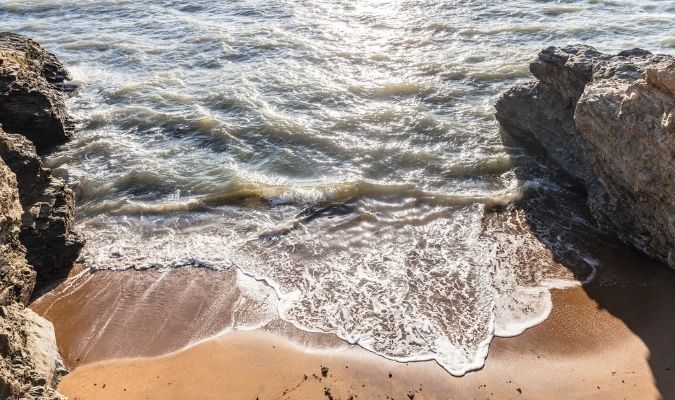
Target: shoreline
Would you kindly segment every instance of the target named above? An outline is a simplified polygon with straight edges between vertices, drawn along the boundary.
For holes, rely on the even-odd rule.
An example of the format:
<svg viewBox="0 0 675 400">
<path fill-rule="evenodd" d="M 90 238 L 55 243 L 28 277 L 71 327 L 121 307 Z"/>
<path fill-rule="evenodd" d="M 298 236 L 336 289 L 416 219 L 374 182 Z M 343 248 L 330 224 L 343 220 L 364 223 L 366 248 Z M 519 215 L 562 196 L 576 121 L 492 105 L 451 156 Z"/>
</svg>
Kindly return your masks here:
<svg viewBox="0 0 675 400">
<path fill-rule="evenodd" d="M 352 344 L 338 351 L 309 349 L 279 334 L 264 331 L 230 332 L 158 357 L 130 358 L 102 361 L 78 367 L 61 381 L 59 391 L 74 398 L 100 399 L 131 398 L 184 399 L 199 393 L 198 398 L 234 398 L 413 398 L 417 399 L 466 398 L 582 398 L 590 396 L 609 398 L 659 398 L 646 358 L 649 352 L 644 344 L 604 311 L 595 311 L 582 290 L 568 289 L 554 292 L 557 308 L 547 321 L 515 338 L 495 338 L 490 347 L 490 354 L 484 369 L 454 378 L 433 361 L 404 363 L 388 360 Z M 555 334 L 560 328 L 572 330 L 575 321 L 569 319 L 569 310 L 580 309 L 590 317 L 599 318 L 604 325 L 582 328 L 566 337 Z M 601 333 L 604 340 L 591 342 L 592 350 L 579 348 L 578 336 Z M 328 368 L 326 376 L 322 376 L 323 368 Z M 550 390 L 559 397 L 551 397 Z"/>
<path fill-rule="evenodd" d="M 669 312 L 675 305 L 675 273 L 632 251 L 616 254 L 614 265 L 602 269 L 596 281 L 587 286 L 552 290 L 553 310 L 544 322 L 513 338 L 494 337 L 484 368 L 455 378 L 434 361 L 401 363 L 384 358 L 329 334 L 307 333 L 279 320 L 266 322 L 257 329 L 222 333 L 235 318 L 237 302 L 232 295 L 237 289 L 233 277 L 223 272 L 194 269 L 158 271 L 100 271 L 90 274 L 87 281 L 64 291 L 68 281 L 34 302 L 31 308 L 54 322 L 59 348 L 72 373 L 64 378 L 58 390 L 72 398 L 103 399 L 122 398 L 191 398 L 223 398 L 223 392 L 232 393 L 228 398 L 328 398 L 374 398 L 430 398 L 552 398 L 550 392 L 562 398 L 670 398 L 675 395 L 675 344 L 668 335 L 675 327 Z M 328 380 L 321 377 L 321 366 L 327 366 L 334 376 Z M 206 315 L 215 325 L 203 326 L 196 322 Z M 257 306 L 243 303 L 248 313 Z M 299 384 L 300 389 L 288 390 Z"/>
<path fill-rule="evenodd" d="M 524 82 L 524 52 L 541 44 L 540 32 L 477 31 L 499 19 L 518 25 L 524 14 L 464 7 L 466 12 L 437 11 L 448 20 L 469 30 L 494 36 L 481 59 L 470 50 L 488 43 L 483 35 L 457 31 L 468 46 L 454 46 L 433 24 L 410 36 L 409 23 L 381 24 L 391 14 L 333 14 L 317 7 L 290 19 L 274 8 L 253 6 L 254 13 L 207 3 L 171 11 L 101 6 L 116 15 L 112 25 L 77 6 L 7 8 L 9 30 L 42 35 L 56 31 L 48 41 L 86 77 L 77 84 L 59 60 L 30 38 L 11 32 L 0 33 L 0 198 L 0 398 L 62 398 L 58 390 L 74 399 L 297 398 L 355 399 L 536 398 L 675 399 L 675 294 L 674 159 L 669 156 L 675 144 L 675 57 L 630 46 L 611 24 L 636 23 L 631 40 L 648 41 L 658 34 L 662 9 L 646 10 L 656 20 L 630 19 L 633 9 L 575 11 L 571 24 L 557 16 L 548 34 L 587 42 L 588 32 L 576 29 L 578 17 L 604 21 L 594 40 L 606 46 L 634 48 L 606 55 L 587 45 L 549 46 L 529 65 L 535 80 Z M 262 269 L 219 271 L 189 268 L 115 271 L 87 269 L 89 250 L 100 251 L 101 267 L 114 269 L 144 259 L 150 266 L 173 265 L 174 255 L 190 260 L 215 252 L 226 259 L 230 234 L 259 235 L 236 251 L 257 254 L 246 262 Z M 332 17 L 364 28 L 319 37 L 311 32 L 335 28 Z M 356 187 L 320 188 L 306 183 L 346 176 Z M 392 56 L 358 45 L 385 26 L 380 43 Z M 403 7 L 400 22 L 425 19 L 425 7 Z M 360 345 L 347 343 L 335 334 L 305 331 L 292 321 L 307 321 Z M 450 362 L 465 359 L 478 342 L 478 351 L 465 375 Z M 546 290 L 546 283 L 569 278 L 582 286 Z M 516 85 L 497 99 L 494 130 L 491 102 L 507 83 Z M 121 23 L 140 35 L 131 41 L 119 37 Z M 33 16 L 50 26 L 48 30 L 24 23 Z M 91 41 L 91 30 L 118 40 Z M 268 182 L 273 191 L 248 189 L 257 182 Z M 486 251 L 479 240 L 504 240 Z M 303 295 L 285 299 L 281 287 Z M 288 304 L 321 312 L 301 314 Z M 267 240 L 287 236 L 277 248 Z"/>
</svg>

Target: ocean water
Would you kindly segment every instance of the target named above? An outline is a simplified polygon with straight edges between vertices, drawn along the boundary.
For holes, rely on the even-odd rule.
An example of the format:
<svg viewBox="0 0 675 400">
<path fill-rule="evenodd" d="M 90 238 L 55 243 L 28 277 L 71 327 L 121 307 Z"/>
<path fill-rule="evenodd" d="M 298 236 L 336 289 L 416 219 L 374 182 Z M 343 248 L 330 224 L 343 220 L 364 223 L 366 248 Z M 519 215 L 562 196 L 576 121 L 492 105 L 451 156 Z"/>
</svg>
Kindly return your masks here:
<svg viewBox="0 0 675 400">
<path fill-rule="evenodd" d="M 30 35 L 66 63 L 80 88 L 69 104 L 78 121 L 75 139 L 50 155 L 46 163 L 71 184 L 78 197 L 78 222 L 88 241 L 82 256 L 92 269 L 206 267 L 221 270 L 236 269 L 273 289 L 278 297 L 277 315 L 304 330 L 330 332 L 387 358 L 404 361 L 433 360 L 456 376 L 483 365 L 492 336 L 513 336 L 545 319 L 551 308 L 550 288 L 570 286 L 592 278 L 598 262 L 571 244 L 597 229 L 573 208 L 548 216 L 549 224 L 531 223 L 551 210 L 545 200 L 531 202 L 529 209 L 490 213 L 496 207 L 540 192 L 561 200 L 575 197 L 568 187 L 556 184 L 539 164 L 516 145 L 505 143 L 492 113 L 498 95 L 518 81 L 529 79 L 528 63 L 544 46 L 587 43 L 609 53 L 635 47 L 672 54 L 675 50 L 675 4 L 671 1 L 438 1 L 143 0 L 5 0 L 0 3 L 2 29 Z"/>
</svg>

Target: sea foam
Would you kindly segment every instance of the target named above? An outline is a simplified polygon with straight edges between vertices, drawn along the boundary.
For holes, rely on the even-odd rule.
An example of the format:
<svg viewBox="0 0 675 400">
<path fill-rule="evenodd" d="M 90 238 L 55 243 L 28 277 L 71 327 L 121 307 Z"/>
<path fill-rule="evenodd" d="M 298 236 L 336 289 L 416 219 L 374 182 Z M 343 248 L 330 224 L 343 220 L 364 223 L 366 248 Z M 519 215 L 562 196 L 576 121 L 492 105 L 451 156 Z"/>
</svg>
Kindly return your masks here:
<svg viewBox="0 0 675 400">
<path fill-rule="evenodd" d="M 298 206 L 283 202 L 275 203 L 276 217 L 262 212 L 247 212 L 245 221 L 235 214 L 217 215 L 206 213 L 197 219 L 183 222 L 149 218 L 130 221 L 128 216 L 96 222 L 92 219 L 83 230 L 91 235 L 84 253 L 85 261 L 95 269 L 202 267 L 218 270 L 238 269 L 242 275 L 272 288 L 277 299 L 275 315 L 305 331 L 333 333 L 344 340 L 387 358 L 399 361 L 434 360 L 455 376 L 483 366 L 490 340 L 495 336 L 514 336 L 543 321 L 549 315 L 552 305 L 549 289 L 578 285 L 579 281 L 571 271 L 553 261 L 549 248 L 529 232 L 525 215 L 518 211 L 486 214 L 481 204 L 467 206 L 426 205 L 381 199 L 377 201 L 362 200 L 336 213 L 319 213 L 316 218 L 307 218 L 308 213 L 289 213 Z"/>
<path fill-rule="evenodd" d="M 570 0 L 558 5 L 528 0 L 451 2 L 434 0 L 412 2 L 258 1 L 191 1 L 188 7 L 170 1 L 160 7 L 137 1 L 90 0 L 85 8 L 79 0 L 3 0 L 0 5 L 4 29 L 32 36 L 68 66 L 79 89 L 68 102 L 78 124 L 72 141 L 58 148 L 45 162 L 75 189 L 80 227 L 89 240 L 82 254 L 89 267 L 101 269 L 198 267 L 240 271 L 242 282 L 252 280 L 275 295 L 272 313 L 306 330 L 330 332 L 383 356 L 399 360 L 435 360 L 456 375 L 481 366 L 493 336 L 512 336 L 545 319 L 552 307 L 551 289 L 590 281 L 601 264 L 577 245 L 599 235 L 566 206 L 571 198 L 556 191 L 518 146 L 504 142 L 493 116 L 496 96 L 530 74 L 526 64 L 552 36 L 571 43 L 594 40 L 602 51 L 613 52 L 650 43 L 652 52 L 673 52 L 673 2 L 655 1 L 619 2 Z M 549 201 L 526 200 L 541 191 L 552 191 Z"/>
</svg>

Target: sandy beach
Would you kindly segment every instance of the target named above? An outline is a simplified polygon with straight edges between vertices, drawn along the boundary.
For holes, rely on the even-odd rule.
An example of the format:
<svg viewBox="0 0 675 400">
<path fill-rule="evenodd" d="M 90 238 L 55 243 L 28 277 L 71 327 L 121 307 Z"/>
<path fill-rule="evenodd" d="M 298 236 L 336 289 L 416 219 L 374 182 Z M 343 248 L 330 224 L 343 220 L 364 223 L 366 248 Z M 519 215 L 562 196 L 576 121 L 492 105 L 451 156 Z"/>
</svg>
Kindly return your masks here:
<svg viewBox="0 0 675 400">
<path fill-rule="evenodd" d="M 484 368 L 461 377 L 453 377 L 434 362 L 400 363 L 384 359 L 357 346 L 347 345 L 332 335 L 304 333 L 276 320 L 252 331 L 229 331 L 237 295 L 233 271 L 218 272 L 200 269 L 181 269 L 165 271 L 103 271 L 78 275 L 33 303 L 32 308 L 54 322 L 61 353 L 72 371 L 61 383 L 58 390 L 74 399 L 225 399 L 386 398 L 403 399 L 542 398 L 667 399 L 675 396 L 675 343 L 672 339 L 673 324 L 672 311 L 675 306 L 675 273 L 630 250 L 624 251 L 611 268 L 605 268 L 593 284 L 583 287 L 553 291 L 554 308 L 548 320 L 517 337 L 494 339 Z"/>
<path fill-rule="evenodd" d="M 2 0 L 0 42 L 0 400 L 371 399 L 600 399 L 675 400 L 675 19 L 675 1 L 494 1 L 218 1 Z"/>
</svg>

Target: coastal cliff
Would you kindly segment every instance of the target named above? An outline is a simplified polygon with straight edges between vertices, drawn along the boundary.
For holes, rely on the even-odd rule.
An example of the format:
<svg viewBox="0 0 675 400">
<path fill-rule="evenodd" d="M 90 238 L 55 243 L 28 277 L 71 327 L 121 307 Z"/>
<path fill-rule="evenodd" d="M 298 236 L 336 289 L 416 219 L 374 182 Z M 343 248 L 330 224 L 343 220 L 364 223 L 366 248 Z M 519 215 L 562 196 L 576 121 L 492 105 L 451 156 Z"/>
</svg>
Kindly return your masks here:
<svg viewBox="0 0 675 400">
<path fill-rule="evenodd" d="M 44 168 L 37 152 L 66 141 L 70 137 L 72 129 L 72 119 L 67 115 L 65 101 L 67 93 L 73 88 L 67 84 L 69 76 L 64 66 L 51 54 L 47 52 L 31 39 L 13 33 L 0 33 L 0 123 L 4 132 L 0 132 L 0 156 L 16 175 L 20 194 L 20 201 L 24 211 L 22 219 L 21 242 L 27 248 L 28 263 L 36 269 L 38 283 L 64 276 L 78 255 L 85 241 L 73 228 L 74 196 L 62 180 L 52 177 L 49 170 Z"/>
<path fill-rule="evenodd" d="M 44 150 L 68 139 L 73 125 L 66 112 L 65 99 L 67 72 L 54 56 L 46 52 L 34 41 L 16 34 L 0 33 L 0 165 L 0 397 L 12 399 L 52 399 L 61 397 L 54 389 L 65 371 L 58 352 L 52 324 L 25 307 L 37 283 L 45 284 L 67 274 L 84 243 L 82 236 L 74 230 L 74 195 L 63 181 L 52 176 L 49 169 L 44 168 L 36 149 Z"/>
<path fill-rule="evenodd" d="M 587 204 L 596 221 L 626 243 L 675 268 L 675 58 L 664 55 L 655 55 L 640 49 L 624 51 L 616 55 L 602 54 L 590 46 L 577 45 L 560 48 L 550 47 L 542 51 L 529 67 L 537 80 L 517 85 L 505 93 L 496 104 L 496 117 L 506 132 L 525 146 L 545 156 L 555 165 L 585 186 L 588 195 Z"/>
</svg>

